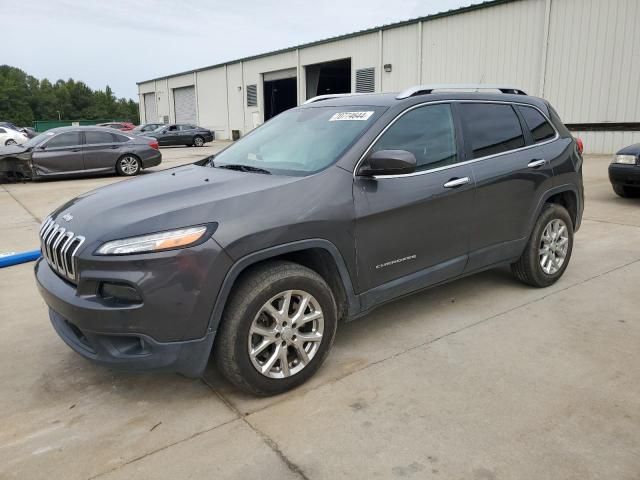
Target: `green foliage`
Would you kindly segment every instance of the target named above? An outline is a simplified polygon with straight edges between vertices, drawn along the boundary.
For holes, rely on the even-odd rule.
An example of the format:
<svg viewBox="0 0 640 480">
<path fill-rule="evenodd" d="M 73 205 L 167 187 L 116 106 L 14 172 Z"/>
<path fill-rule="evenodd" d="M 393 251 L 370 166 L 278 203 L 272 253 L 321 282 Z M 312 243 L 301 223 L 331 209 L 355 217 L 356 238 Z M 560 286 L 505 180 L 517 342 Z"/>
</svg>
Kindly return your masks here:
<svg viewBox="0 0 640 480">
<path fill-rule="evenodd" d="M 31 126 L 34 120 L 58 120 L 58 111 L 62 120 L 86 120 L 112 118 L 139 123 L 138 103 L 126 98 L 117 99 L 108 84 L 104 90 L 93 90 L 84 83 L 72 79 L 56 81 L 54 85 L 47 79 L 39 80 L 17 68 L 6 65 L 0 65 L 0 121 L 9 121 L 21 126 Z"/>
</svg>

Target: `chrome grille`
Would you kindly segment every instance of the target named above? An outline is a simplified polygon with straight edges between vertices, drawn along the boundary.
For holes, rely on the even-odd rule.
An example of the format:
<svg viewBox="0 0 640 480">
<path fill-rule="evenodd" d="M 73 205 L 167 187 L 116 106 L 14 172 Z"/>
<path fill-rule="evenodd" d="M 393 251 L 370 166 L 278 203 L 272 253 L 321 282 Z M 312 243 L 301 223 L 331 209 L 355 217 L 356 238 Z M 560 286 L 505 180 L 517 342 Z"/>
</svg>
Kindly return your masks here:
<svg viewBox="0 0 640 480">
<path fill-rule="evenodd" d="M 43 256 L 52 269 L 65 278 L 77 284 L 76 255 L 80 247 L 85 242 L 85 237 L 75 234 L 56 223 L 49 217 L 43 223 L 40 229 L 39 235 L 41 243 L 41 251 Z"/>
</svg>

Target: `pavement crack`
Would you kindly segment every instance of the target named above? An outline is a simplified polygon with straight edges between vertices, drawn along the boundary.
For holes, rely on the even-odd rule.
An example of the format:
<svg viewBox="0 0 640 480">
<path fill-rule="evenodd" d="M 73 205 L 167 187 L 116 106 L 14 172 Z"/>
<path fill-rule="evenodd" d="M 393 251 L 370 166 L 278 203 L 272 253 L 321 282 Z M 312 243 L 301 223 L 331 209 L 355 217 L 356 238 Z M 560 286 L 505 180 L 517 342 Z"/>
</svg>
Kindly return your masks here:
<svg viewBox="0 0 640 480">
<path fill-rule="evenodd" d="M 583 217 L 583 220 L 591 221 L 599 223 L 611 224 L 614 225 L 625 226 L 635 228 L 640 228 L 640 226 L 638 225 L 612 221 L 599 219 L 595 218 L 585 217 Z"/>
<path fill-rule="evenodd" d="M 268 447 L 275 453 L 291 472 L 295 474 L 304 480 L 309 480 L 309 478 L 300 467 L 287 457 L 275 440 L 249 422 L 246 415 L 245 415 L 227 399 L 203 377 L 202 380 L 229 409 L 236 413 L 239 417 L 253 432 L 257 434 Z"/>
<path fill-rule="evenodd" d="M 96 479 L 120 469 L 128 465 L 139 461 L 148 457 L 177 445 L 195 438 L 236 421 L 240 418 L 234 418 L 220 424 L 204 430 L 195 433 L 187 437 L 151 451 L 127 461 L 111 469 L 101 472 L 90 477 L 86 480 L 92 480 Z M 162 423 L 162 422 L 153 427 L 152 430 Z"/>
<path fill-rule="evenodd" d="M 41 219 L 36 215 L 20 200 L 9 190 L 4 186 L 1 186 L 4 191 L 17 203 L 35 220 L 38 224 L 42 223 L 42 219 Z"/>
</svg>

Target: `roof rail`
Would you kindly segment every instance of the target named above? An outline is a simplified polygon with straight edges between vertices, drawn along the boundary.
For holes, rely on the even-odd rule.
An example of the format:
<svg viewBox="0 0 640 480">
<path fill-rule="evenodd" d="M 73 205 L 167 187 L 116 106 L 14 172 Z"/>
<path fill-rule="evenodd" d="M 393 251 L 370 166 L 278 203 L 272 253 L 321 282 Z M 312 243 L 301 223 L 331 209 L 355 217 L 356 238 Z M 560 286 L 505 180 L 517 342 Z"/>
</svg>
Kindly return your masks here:
<svg viewBox="0 0 640 480">
<path fill-rule="evenodd" d="M 497 90 L 505 94 L 528 95 L 521 89 L 516 87 L 510 86 L 491 84 L 435 84 L 431 85 L 421 85 L 409 87 L 396 96 L 396 99 L 403 99 L 418 95 L 430 94 L 435 90 Z"/>
<path fill-rule="evenodd" d="M 360 95 L 365 95 L 369 93 L 342 93 L 340 94 L 326 94 L 313 97 L 303 102 L 303 105 L 306 104 L 314 103 L 320 101 L 349 96 Z"/>
</svg>

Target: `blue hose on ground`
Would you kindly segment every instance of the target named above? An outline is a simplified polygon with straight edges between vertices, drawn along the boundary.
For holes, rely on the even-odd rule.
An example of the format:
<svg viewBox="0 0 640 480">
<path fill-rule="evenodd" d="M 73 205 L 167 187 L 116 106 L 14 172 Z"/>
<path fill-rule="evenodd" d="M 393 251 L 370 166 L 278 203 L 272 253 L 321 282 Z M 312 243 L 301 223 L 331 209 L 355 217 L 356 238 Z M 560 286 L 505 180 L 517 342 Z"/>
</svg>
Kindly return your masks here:
<svg viewBox="0 0 640 480">
<path fill-rule="evenodd" d="M 0 253 L 0 268 L 2 268 L 27 262 L 35 261 L 42 255 L 39 249 L 33 250 L 24 252 L 20 252 Z"/>
</svg>

